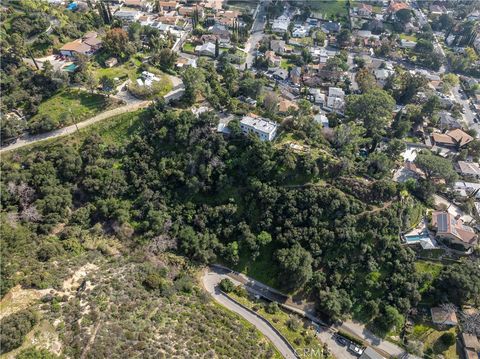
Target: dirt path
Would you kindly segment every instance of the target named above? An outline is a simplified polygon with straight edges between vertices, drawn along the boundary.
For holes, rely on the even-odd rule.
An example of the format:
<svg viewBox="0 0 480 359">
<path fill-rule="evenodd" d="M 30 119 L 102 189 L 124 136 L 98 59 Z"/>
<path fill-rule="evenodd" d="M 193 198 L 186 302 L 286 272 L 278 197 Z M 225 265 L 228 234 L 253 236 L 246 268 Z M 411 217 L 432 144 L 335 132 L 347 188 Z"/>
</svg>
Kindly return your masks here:
<svg viewBox="0 0 480 359">
<path fill-rule="evenodd" d="M 110 110 L 101 113 L 91 118 L 73 125 L 49 132 L 37 135 L 29 135 L 19 139 L 14 143 L 0 149 L 0 153 L 5 153 L 5 152 L 17 149 L 39 142 L 72 134 L 82 128 L 87 127 L 95 123 L 111 117 L 126 113 L 135 111 L 139 109 L 147 107 L 150 103 L 150 101 L 140 101 L 133 103 Z"/>
</svg>

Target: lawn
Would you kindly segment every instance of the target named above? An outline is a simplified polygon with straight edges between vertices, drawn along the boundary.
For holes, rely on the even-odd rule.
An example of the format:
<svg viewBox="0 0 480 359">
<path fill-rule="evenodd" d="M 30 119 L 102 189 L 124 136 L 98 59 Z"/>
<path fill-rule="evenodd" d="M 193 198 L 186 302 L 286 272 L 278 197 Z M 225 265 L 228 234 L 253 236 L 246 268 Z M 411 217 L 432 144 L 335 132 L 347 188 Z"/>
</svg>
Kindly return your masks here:
<svg viewBox="0 0 480 359">
<path fill-rule="evenodd" d="M 422 284 L 420 289 L 420 293 L 426 292 L 431 286 L 433 282 L 439 275 L 443 268 L 443 265 L 440 263 L 422 260 L 415 261 L 415 266 L 416 272 L 421 274 L 422 276 L 427 275 L 431 278 L 425 278 Z"/>
<path fill-rule="evenodd" d="M 417 41 L 417 39 L 415 35 L 409 35 L 402 33 L 401 32 L 400 37 L 401 39 L 411 41 Z"/>
<path fill-rule="evenodd" d="M 409 339 L 419 341 L 424 344 L 424 353 L 431 353 L 430 358 L 441 354 L 444 358 L 453 359 L 459 358 L 456 348 L 456 343 L 450 346 L 446 346 L 439 338 L 445 333 L 450 332 L 456 335 L 456 329 L 452 328 L 448 330 L 439 330 L 428 323 L 416 323 L 413 328 L 413 332 L 409 335 Z"/>
<path fill-rule="evenodd" d="M 330 20 L 334 19 L 338 20 L 342 18 L 346 18 L 348 14 L 346 6 L 347 2 L 342 0 L 331 0 L 327 1 L 323 0 L 308 0 L 307 2 L 311 9 L 314 14 L 319 15 L 321 14 L 323 19 Z"/>
<path fill-rule="evenodd" d="M 195 45 L 193 43 L 187 42 L 183 45 L 182 51 L 186 53 L 195 53 Z"/>
<path fill-rule="evenodd" d="M 294 66 L 294 64 L 293 64 L 288 60 L 290 59 L 282 59 L 280 63 L 280 67 L 284 69 L 289 70 L 287 69 L 291 66 Z"/>
<path fill-rule="evenodd" d="M 133 57 L 131 59 L 123 63 L 117 64 L 116 66 L 109 68 L 103 67 L 103 62 L 101 66 L 96 64 L 96 69 L 94 70 L 95 76 L 99 79 L 104 76 L 111 78 L 115 78 L 124 79 L 128 78 L 133 81 L 135 81 L 139 74 L 139 67 L 141 64 L 141 60 Z M 100 64 L 101 60 L 98 60 Z"/>
<path fill-rule="evenodd" d="M 238 295 L 237 293 L 229 293 L 230 296 L 245 306 L 255 311 L 269 321 L 280 333 L 284 335 L 293 347 L 300 353 L 306 352 L 315 353 L 322 353 L 323 344 L 316 338 L 314 329 L 311 326 L 309 322 L 293 314 L 290 314 L 280 308 L 275 314 L 266 313 L 265 307 L 268 303 L 262 300 L 257 300 L 247 297 Z M 295 330 L 290 329 L 286 323 L 292 318 L 295 318 L 299 322 L 299 327 Z"/>
<path fill-rule="evenodd" d="M 114 99 L 109 99 L 102 95 L 98 94 L 93 94 L 82 90 L 74 89 L 67 89 L 59 92 L 50 98 L 40 104 L 37 114 L 31 119 L 33 120 L 43 115 L 47 115 L 65 125 L 81 121 L 91 117 L 98 113 L 103 112 L 116 103 Z"/>
</svg>

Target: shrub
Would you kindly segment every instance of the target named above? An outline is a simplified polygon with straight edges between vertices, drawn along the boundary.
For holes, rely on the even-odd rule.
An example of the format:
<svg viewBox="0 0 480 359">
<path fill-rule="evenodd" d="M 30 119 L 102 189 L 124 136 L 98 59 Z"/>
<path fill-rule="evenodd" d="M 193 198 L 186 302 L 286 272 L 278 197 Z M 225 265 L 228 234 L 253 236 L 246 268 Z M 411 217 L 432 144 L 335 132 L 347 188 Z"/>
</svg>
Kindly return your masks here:
<svg viewBox="0 0 480 359">
<path fill-rule="evenodd" d="M 439 339 L 444 345 L 449 346 L 453 345 L 455 342 L 455 336 L 454 334 L 450 332 L 445 332 L 447 333 L 442 334 Z"/>
<path fill-rule="evenodd" d="M 298 318 L 292 317 L 291 317 L 286 321 L 286 325 L 290 330 L 295 331 L 299 330 L 301 326 L 301 322 Z"/>
<path fill-rule="evenodd" d="M 230 293 L 235 290 L 235 286 L 231 280 L 227 278 L 225 278 L 221 280 L 219 284 L 220 289 L 226 293 Z"/>
<path fill-rule="evenodd" d="M 278 313 L 279 309 L 279 307 L 277 303 L 275 302 L 271 302 L 265 307 L 265 311 L 270 314 L 274 314 Z"/>
<path fill-rule="evenodd" d="M 45 349 L 38 349 L 33 347 L 21 351 L 16 357 L 18 359 L 55 359 L 60 358 L 52 353 Z"/>
<path fill-rule="evenodd" d="M 1 330 L 0 335 L 0 353 L 6 353 L 21 346 L 26 336 L 37 322 L 37 316 L 32 310 L 23 310 L 4 318 L 0 322 L 0 326 Z"/>
</svg>

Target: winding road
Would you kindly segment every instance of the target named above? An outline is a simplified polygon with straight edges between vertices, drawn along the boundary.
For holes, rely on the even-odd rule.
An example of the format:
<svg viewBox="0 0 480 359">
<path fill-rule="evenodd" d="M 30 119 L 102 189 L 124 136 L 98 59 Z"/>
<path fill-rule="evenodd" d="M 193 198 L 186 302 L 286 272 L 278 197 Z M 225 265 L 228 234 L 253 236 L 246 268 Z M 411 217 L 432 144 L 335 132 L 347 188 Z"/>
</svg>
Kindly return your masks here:
<svg viewBox="0 0 480 359">
<path fill-rule="evenodd" d="M 236 311 L 238 306 L 219 291 L 216 286 L 222 279 L 227 278 L 231 280 L 235 285 L 241 285 L 253 294 L 276 301 L 276 297 L 286 297 L 275 290 L 257 281 L 242 274 L 234 272 L 225 267 L 217 265 L 213 265 L 203 274 L 202 281 L 205 288 L 220 304 L 242 316 L 268 337 L 281 353 L 283 354 L 279 347 L 282 343 L 285 345 L 283 339 L 274 333 L 272 338 L 271 327 L 268 335 L 256 324 L 261 324 L 265 325 L 265 323 L 255 316 L 251 317 L 244 316 L 242 310 Z M 340 325 L 327 326 L 320 323 L 318 319 L 314 320 L 321 325 L 316 325 L 318 339 L 323 343 L 327 344 L 328 348 L 335 358 L 340 359 L 352 359 L 356 357 L 336 341 L 334 335 L 338 331 L 344 331 L 363 340 L 365 344 L 371 347 L 384 357 L 401 357 L 406 353 L 403 349 L 395 344 L 383 339 L 379 338 L 368 330 L 363 324 L 350 320 L 346 320 Z M 305 317 L 314 319 L 311 315 L 308 303 L 303 303 L 292 301 L 290 297 L 287 301 L 278 300 L 284 307 Z"/>
<path fill-rule="evenodd" d="M 220 275 L 216 272 L 206 271 L 202 278 L 202 280 L 204 287 L 212 296 L 217 302 L 226 308 L 238 314 L 253 325 L 270 340 L 284 358 L 289 359 L 296 359 L 297 357 L 295 353 L 288 345 L 283 338 L 274 331 L 271 326 L 257 316 L 236 303 L 220 292 L 217 286 L 221 279 L 227 276 Z M 228 278 L 237 285 L 240 284 L 231 278 Z"/>
</svg>

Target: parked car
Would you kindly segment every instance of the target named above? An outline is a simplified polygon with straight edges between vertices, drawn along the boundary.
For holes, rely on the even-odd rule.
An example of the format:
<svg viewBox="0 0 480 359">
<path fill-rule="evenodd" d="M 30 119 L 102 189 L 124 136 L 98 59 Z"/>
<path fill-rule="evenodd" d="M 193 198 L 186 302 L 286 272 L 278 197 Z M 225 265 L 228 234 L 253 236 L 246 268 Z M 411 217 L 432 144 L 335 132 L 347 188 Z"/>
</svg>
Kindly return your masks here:
<svg viewBox="0 0 480 359">
<path fill-rule="evenodd" d="M 338 334 L 335 338 L 336 342 L 340 345 L 343 346 L 347 346 L 348 342 L 345 338 L 339 335 Z"/>
<path fill-rule="evenodd" d="M 360 347 L 354 343 L 351 343 L 348 347 L 348 351 L 349 351 L 355 355 L 357 356 L 361 356 L 364 350 Z"/>
</svg>

